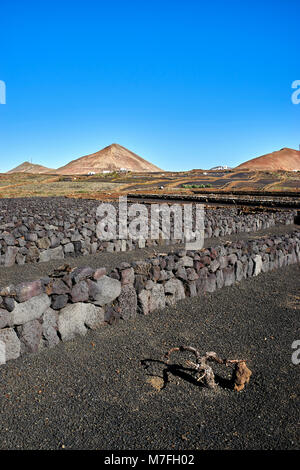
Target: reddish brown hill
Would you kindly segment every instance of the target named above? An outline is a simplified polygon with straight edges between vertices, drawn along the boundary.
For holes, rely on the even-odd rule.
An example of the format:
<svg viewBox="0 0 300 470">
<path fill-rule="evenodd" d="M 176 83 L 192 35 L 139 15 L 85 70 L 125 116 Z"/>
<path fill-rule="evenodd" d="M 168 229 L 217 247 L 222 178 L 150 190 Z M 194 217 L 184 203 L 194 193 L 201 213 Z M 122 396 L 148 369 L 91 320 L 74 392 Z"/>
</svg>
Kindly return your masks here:
<svg viewBox="0 0 300 470">
<path fill-rule="evenodd" d="M 57 174 L 69 175 L 80 174 L 86 174 L 90 172 L 100 173 L 104 170 L 114 171 L 124 169 L 136 172 L 154 172 L 161 171 L 158 167 L 152 164 L 124 147 L 117 144 L 113 144 L 97 152 L 86 156 L 81 157 L 56 170 Z"/>
<path fill-rule="evenodd" d="M 25 173 L 40 174 L 55 173 L 56 171 L 57 170 L 50 169 L 41 165 L 35 164 L 29 162 L 25 162 L 12 169 L 6 173 Z"/>
<path fill-rule="evenodd" d="M 245 162 L 235 168 L 242 169 L 269 170 L 283 170 L 285 171 L 300 170 L 300 151 L 295 150 L 290 148 L 283 148 L 283 149 L 255 158 Z"/>
</svg>

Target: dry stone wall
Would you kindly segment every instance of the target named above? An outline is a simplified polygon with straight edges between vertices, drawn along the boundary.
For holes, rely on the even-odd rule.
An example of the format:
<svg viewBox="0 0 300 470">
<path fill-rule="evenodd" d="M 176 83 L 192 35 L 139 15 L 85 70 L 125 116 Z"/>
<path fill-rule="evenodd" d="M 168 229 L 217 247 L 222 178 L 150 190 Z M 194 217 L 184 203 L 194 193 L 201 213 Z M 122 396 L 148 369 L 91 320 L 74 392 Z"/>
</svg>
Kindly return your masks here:
<svg viewBox="0 0 300 470">
<path fill-rule="evenodd" d="M 300 230 L 291 234 L 225 244 L 199 251 L 181 251 L 131 263 L 122 263 L 108 274 L 105 268 L 93 269 L 87 266 L 73 269 L 66 267 L 38 280 L 0 288 L 0 363 L 15 359 L 24 354 L 37 352 L 43 349 L 55 347 L 60 341 L 68 341 L 79 335 L 85 335 L 89 329 L 93 330 L 118 321 L 133 318 L 140 314 L 146 315 L 175 303 L 186 297 L 202 296 L 207 292 L 212 293 L 218 289 L 228 286 L 247 278 L 291 264 L 300 263 Z"/>
<path fill-rule="evenodd" d="M 103 251 L 125 251 L 161 244 L 176 243 L 180 240 L 115 240 L 103 241 L 98 239 L 96 232 L 97 223 L 101 220 L 96 217 L 96 210 L 100 203 L 99 201 L 62 198 L 21 198 L 19 199 L 1 199 L 0 204 L 0 265 L 9 266 L 28 263 L 45 262 L 55 259 L 62 259 L 69 256 L 82 256 Z M 243 213 L 237 209 L 225 208 L 223 209 L 205 209 L 205 237 L 208 238 L 229 235 L 234 233 L 253 232 L 279 224 L 290 224 L 294 222 L 296 211 L 282 211 L 275 213 L 266 212 L 255 214 Z M 150 205 L 147 203 L 148 212 L 150 215 Z M 118 211 L 118 204 L 114 205 Z"/>
</svg>

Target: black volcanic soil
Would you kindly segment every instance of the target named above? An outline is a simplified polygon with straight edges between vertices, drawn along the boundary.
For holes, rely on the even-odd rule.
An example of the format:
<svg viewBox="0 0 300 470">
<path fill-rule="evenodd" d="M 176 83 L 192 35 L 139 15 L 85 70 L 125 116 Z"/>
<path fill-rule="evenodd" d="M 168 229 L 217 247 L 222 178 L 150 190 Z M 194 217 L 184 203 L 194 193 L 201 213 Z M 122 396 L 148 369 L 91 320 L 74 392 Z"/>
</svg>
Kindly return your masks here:
<svg viewBox="0 0 300 470">
<path fill-rule="evenodd" d="M 299 449 L 299 367 L 292 364 L 292 342 L 300 337 L 299 324 L 300 265 L 294 265 L 250 279 L 199 298 L 188 298 L 171 308 L 112 326 L 108 326 L 39 354 L 23 356 L 0 367 L 0 449 L 169 449 L 173 450 L 214 449 Z M 204 351 L 215 350 L 220 356 L 245 359 L 253 373 L 250 383 L 241 393 L 234 392 L 229 387 L 230 369 L 217 367 L 219 385 L 215 392 L 201 387 L 184 365 L 187 355 L 174 355 L 169 367 L 163 362 L 163 355 L 169 348 L 181 344 L 193 345 Z M 74 266 L 85 265 L 112 268 L 121 262 L 150 256 L 153 250 L 138 250 L 125 253 L 107 253 L 46 263 L 0 268 L 0 286 L 38 278 L 67 261 Z M 252 234 L 239 234 L 220 239 L 231 241 L 285 233 L 295 230 L 296 226 L 278 226 Z M 206 246 L 220 243 L 219 239 L 206 240 Z M 169 247 L 160 247 L 159 252 L 171 251 Z"/>
<path fill-rule="evenodd" d="M 174 307 L 110 327 L 106 327 L 36 355 L 28 355 L 1 367 L 0 382 L 0 449 L 169 449 L 173 451 L 181 449 L 300 449 L 297 427 L 299 420 L 299 366 L 291 364 L 292 342 L 299 337 L 299 311 L 300 265 L 294 265 L 246 280 L 239 284 L 199 298 L 185 299 Z M 185 367 L 186 355 L 174 354 L 169 369 L 161 358 L 170 347 L 181 344 L 195 345 L 204 352 L 214 350 L 224 357 L 247 359 L 248 364 L 253 373 L 250 383 L 242 392 L 234 392 L 226 386 L 231 370 L 224 368 L 217 369 L 220 384 L 215 391 L 201 387 Z"/>
</svg>

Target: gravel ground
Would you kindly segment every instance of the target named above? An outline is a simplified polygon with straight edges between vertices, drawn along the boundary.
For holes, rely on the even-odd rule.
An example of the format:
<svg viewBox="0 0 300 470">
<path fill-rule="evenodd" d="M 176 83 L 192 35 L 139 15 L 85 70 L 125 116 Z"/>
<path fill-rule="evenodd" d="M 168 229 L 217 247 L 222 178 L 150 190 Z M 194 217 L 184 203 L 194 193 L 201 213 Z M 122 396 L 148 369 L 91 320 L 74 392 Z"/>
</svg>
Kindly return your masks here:
<svg viewBox="0 0 300 470">
<path fill-rule="evenodd" d="M 65 263 L 75 266 L 88 266 L 96 268 L 105 266 L 109 271 L 123 261 L 130 262 L 152 256 L 157 252 L 171 252 L 183 246 L 181 245 L 174 246 L 170 245 L 158 247 L 155 250 L 151 248 L 134 250 L 126 252 L 110 253 L 105 252 L 86 256 L 75 257 L 69 257 L 62 260 L 56 260 L 45 263 L 29 263 L 25 265 L 15 265 L 11 267 L 0 266 L 0 286 L 4 287 L 10 284 L 15 284 L 40 278 L 47 275 L 55 269 Z M 205 247 L 214 246 L 225 241 L 230 241 L 234 242 L 240 240 L 245 240 L 259 238 L 263 236 L 280 235 L 293 232 L 295 230 L 299 230 L 299 225 L 280 225 L 253 233 L 241 233 L 223 237 L 208 239 L 205 240 Z"/>
<path fill-rule="evenodd" d="M 291 364 L 292 342 L 300 337 L 299 324 L 300 265 L 294 265 L 266 274 L 245 280 L 241 283 L 199 298 L 185 299 L 172 308 L 113 326 L 109 326 L 35 355 L 28 355 L 0 367 L 0 449 L 6 449 L 99 449 L 111 450 L 122 449 L 184 450 L 201 449 L 299 449 L 299 366 Z M 198 346 L 203 352 L 213 350 L 225 357 L 246 359 L 253 373 L 250 384 L 240 393 L 229 390 L 226 380 L 230 375 L 230 369 L 216 369 L 220 376 L 218 389 L 214 391 L 201 387 L 184 367 L 186 356 L 182 354 L 173 355 L 169 369 L 162 360 L 163 354 L 171 347 L 182 344 Z"/>
</svg>

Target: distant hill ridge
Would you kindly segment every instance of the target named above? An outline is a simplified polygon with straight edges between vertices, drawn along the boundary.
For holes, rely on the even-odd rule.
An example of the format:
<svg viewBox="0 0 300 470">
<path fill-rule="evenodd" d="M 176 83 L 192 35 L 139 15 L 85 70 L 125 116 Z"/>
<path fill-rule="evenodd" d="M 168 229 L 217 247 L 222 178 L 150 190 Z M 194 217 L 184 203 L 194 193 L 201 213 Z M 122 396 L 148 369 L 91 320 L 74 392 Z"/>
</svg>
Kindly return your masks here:
<svg viewBox="0 0 300 470">
<path fill-rule="evenodd" d="M 280 150 L 254 158 L 243 163 L 236 167 L 238 169 L 271 170 L 282 170 L 287 171 L 300 170 L 300 151 L 285 147 Z"/>
<path fill-rule="evenodd" d="M 44 166 L 37 164 L 31 163 L 27 161 L 26 161 L 6 173 L 18 173 L 16 172 L 23 173 L 44 174 L 51 173 L 55 173 L 56 170 L 48 168 Z"/>
<path fill-rule="evenodd" d="M 19 172 L 23 173 L 44 174 L 73 175 L 87 174 L 91 172 L 96 173 L 100 173 L 104 171 L 118 171 L 123 169 L 128 171 L 137 172 L 162 172 L 160 168 L 120 145 L 114 143 L 95 153 L 78 158 L 57 169 L 51 169 L 41 165 L 25 162 L 6 173 L 15 173 Z M 251 159 L 237 166 L 236 169 L 244 169 L 268 171 L 274 171 L 278 170 L 289 171 L 295 170 L 300 171 L 300 151 L 285 147 L 280 150 Z M 210 169 L 212 170 L 229 169 L 226 165 Z"/>
<path fill-rule="evenodd" d="M 50 169 L 40 165 L 32 164 L 25 162 L 8 172 L 9 173 L 21 172 L 32 173 L 46 173 L 64 175 L 86 174 L 90 172 L 98 173 L 104 171 L 111 171 L 126 170 L 134 172 L 158 172 L 163 170 L 122 146 L 114 143 L 95 153 L 78 158 L 55 170 Z"/>
<path fill-rule="evenodd" d="M 57 174 L 71 175 L 75 174 L 93 172 L 100 172 L 104 170 L 108 170 L 113 171 L 123 169 L 129 170 L 135 172 L 151 172 L 162 171 L 161 169 L 134 153 L 118 144 L 111 144 L 111 145 L 95 153 L 81 157 L 56 170 Z"/>
</svg>

